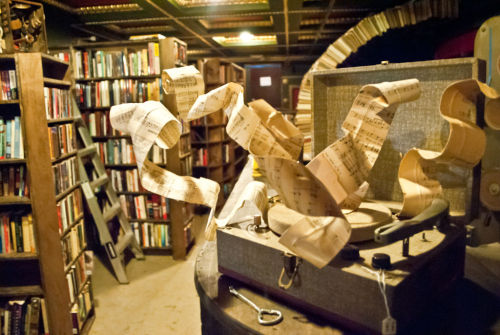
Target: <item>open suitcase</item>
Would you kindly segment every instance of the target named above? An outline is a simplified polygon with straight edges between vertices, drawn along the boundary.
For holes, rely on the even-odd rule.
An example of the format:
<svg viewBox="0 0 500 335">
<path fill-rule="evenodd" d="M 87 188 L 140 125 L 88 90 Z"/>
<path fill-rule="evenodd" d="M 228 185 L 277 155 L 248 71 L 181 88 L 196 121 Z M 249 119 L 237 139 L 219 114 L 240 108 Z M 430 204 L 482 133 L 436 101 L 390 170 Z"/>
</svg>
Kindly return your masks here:
<svg viewBox="0 0 500 335">
<path fill-rule="evenodd" d="M 249 228 L 252 222 L 243 222 L 236 226 L 217 230 L 217 252 L 219 271 L 281 298 L 292 305 L 305 308 L 357 332 L 368 333 L 379 333 L 387 313 L 382 295 L 371 262 L 374 253 L 385 253 L 391 256 L 391 269 L 385 272 L 386 293 L 391 314 L 396 321 L 398 330 L 404 330 L 430 304 L 452 287 L 456 280 L 463 277 L 466 235 L 464 224 L 480 216 L 479 188 L 481 167 L 472 169 L 455 169 L 450 177 L 442 182 L 445 197 L 450 203 L 450 215 L 442 218 L 450 223 L 444 230 L 432 229 L 404 240 L 409 244 L 409 252 L 407 256 L 400 242 L 381 245 L 371 241 L 358 244 L 360 258 L 351 262 L 338 256 L 326 267 L 319 269 L 297 257 L 278 242 L 278 237 L 270 231 L 258 233 Z M 341 125 L 359 89 L 366 84 L 415 78 L 419 79 L 423 95 L 416 101 L 399 106 L 386 141 L 369 178 L 370 188 L 369 199 L 381 200 L 394 205 L 403 200 L 397 177 L 397 170 L 401 159 L 399 152 L 405 152 L 414 147 L 440 151 L 447 139 L 448 123 L 439 115 L 439 104 L 442 92 L 452 82 L 465 79 L 476 79 L 484 81 L 484 63 L 474 58 L 380 65 L 322 71 L 314 73 L 313 84 L 314 137 L 313 148 L 316 154 L 341 136 Z M 482 127 L 484 102 L 480 99 L 472 121 Z"/>
</svg>

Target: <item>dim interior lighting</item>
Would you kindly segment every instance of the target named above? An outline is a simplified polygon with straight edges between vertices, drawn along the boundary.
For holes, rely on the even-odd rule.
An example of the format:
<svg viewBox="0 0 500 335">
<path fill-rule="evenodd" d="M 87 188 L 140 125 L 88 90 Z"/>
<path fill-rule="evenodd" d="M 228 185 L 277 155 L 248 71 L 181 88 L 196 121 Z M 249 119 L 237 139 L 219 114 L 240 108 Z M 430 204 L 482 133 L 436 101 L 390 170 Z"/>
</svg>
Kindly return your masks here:
<svg viewBox="0 0 500 335">
<path fill-rule="evenodd" d="M 239 38 L 240 38 L 242 42 L 246 43 L 251 41 L 254 37 L 254 35 L 247 31 L 244 31 L 240 33 Z"/>
</svg>

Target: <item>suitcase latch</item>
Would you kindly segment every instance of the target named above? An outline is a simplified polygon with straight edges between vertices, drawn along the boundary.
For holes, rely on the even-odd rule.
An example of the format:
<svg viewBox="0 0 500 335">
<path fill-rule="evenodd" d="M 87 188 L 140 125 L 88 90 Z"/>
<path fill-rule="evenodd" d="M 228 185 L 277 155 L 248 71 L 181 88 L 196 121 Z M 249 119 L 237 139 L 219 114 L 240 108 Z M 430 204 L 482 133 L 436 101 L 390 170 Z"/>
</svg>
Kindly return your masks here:
<svg viewBox="0 0 500 335">
<path fill-rule="evenodd" d="M 298 269 L 303 259 L 291 254 L 285 253 L 283 255 L 283 267 L 279 279 L 278 283 L 279 287 L 285 290 L 289 289 L 293 284 L 295 278 L 298 272 Z M 287 284 L 283 284 L 283 279 L 285 272 L 289 280 Z"/>
</svg>

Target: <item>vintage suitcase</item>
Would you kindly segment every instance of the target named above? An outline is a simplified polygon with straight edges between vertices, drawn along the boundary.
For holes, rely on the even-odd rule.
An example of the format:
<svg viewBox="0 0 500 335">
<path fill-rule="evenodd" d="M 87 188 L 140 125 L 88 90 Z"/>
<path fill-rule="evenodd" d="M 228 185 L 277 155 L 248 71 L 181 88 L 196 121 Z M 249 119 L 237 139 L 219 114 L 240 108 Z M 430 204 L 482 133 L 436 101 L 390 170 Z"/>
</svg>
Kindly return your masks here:
<svg viewBox="0 0 500 335">
<path fill-rule="evenodd" d="M 389 308 L 399 330 L 409 327 L 427 305 L 449 289 L 457 279 L 463 276 L 465 249 L 465 230 L 462 224 L 479 215 L 478 191 L 480 169 L 471 170 L 452 168 L 452 173 L 442 182 L 445 196 L 450 202 L 452 224 L 444 233 L 435 229 L 425 233 L 425 237 L 418 233 L 409 239 L 409 257 L 403 256 L 401 242 L 382 246 L 372 241 L 359 244 L 361 260 L 345 261 L 339 255 L 325 268 L 319 269 L 304 261 L 300 260 L 278 243 L 278 237 L 271 232 L 257 233 L 248 228 L 249 222 L 217 231 L 218 269 L 225 274 L 260 288 L 297 306 L 306 308 L 356 331 L 366 333 L 380 333 L 383 320 L 387 317 L 384 301 L 375 275 L 370 271 L 372 256 L 376 253 L 385 253 L 391 255 L 392 269 L 386 272 L 386 292 Z M 399 152 L 405 152 L 412 147 L 417 147 L 440 151 L 447 140 L 448 125 L 439 114 L 439 102 L 443 91 L 451 82 L 470 78 L 484 80 L 484 63 L 474 58 L 380 65 L 315 72 L 313 80 L 314 150 L 317 153 L 341 136 L 340 127 L 359 89 L 369 83 L 416 78 L 420 80 L 423 95 L 417 101 L 399 106 L 388 136 L 369 179 L 371 190 L 369 198 L 399 203 L 403 197 L 397 179 L 397 171 L 401 157 Z M 482 105 L 480 100 L 472 121 L 482 124 Z"/>
<path fill-rule="evenodd" d="M 401 154 L 414 147 L 440 152 L 448 138 L 449 123 L 438 113 L 441 96 L 445 88 L 452 82 L 465 79 L 477 79 L 484 82 L 485 72 L 484 62 L 474 58 L 455 59 L 393 64 L 347 68 L 316 72 L 313 81 L 312 103 L 314 124 L 313 131 L 313 150 L 315 155 L 342 136 L 341 125 L 347 114 L 357 93 L 362 86 L 371 83 L 400 80 L 410 78 L 417 78 L 420 82 L 422 93 L 419 99 L 399 106 L 382 149 L 369 177 L 370 188 L 369 199 L 402 201 L 402 195 L 397 176 Z M 450 210 L 453 216 L 462 218 L 465 223 L 478 216 L 479 202 L 478 194 L 480 165 L 473 170 L 451 167 L 450 173 L 444 174 L 441 180 L 445 197 L 451 202 Z M 471 121 L 483 126 L 483 115 L 481 111 L 473 116 Z"/>
</svg>

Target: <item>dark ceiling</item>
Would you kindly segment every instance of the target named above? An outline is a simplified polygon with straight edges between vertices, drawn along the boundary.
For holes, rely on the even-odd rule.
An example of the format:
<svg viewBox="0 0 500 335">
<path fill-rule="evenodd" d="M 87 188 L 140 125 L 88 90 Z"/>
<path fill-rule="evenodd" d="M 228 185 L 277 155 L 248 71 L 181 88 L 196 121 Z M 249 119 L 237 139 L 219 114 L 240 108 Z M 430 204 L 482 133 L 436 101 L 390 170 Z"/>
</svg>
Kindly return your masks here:
<svg viewBox="0 0 500 335">
<path fill-rule="evenodd" d="M 68 42 L 68 37 L 74 40 L 94 36 L 99 40 L 128 39 L 130 35 L 157 34 L 178 37 L 188 43 L 188 55 L 191 60 L 203 57 L 225 56 L 236 62 L 301 62 L 312 63 L 334 41 L 363 18 L 388 8 L 403 4 L 407 0 L 327 0 L 323 1 L 307 0 L 84 0 L 43 0 L 49 34 L 49 44 L 63 47 Z M 427 31 L 423 36 L 428 39 L 446 38 L 447 31 L 468 30 L 477 28 L 484 19 L 500 12 L 500 0 L 459 0 L 461 19 L 445 27 L 441 27 L 439 35 L 434 31 Z M 230 46 L 231 39 L 236 37 L 243 31 L 248 31 L 262 41 L 262 45 L 252 46 Z M 53 30 L 64 30 L 65 38 L 56 38 L 51 42 L 51 26 Z M 226 45 L 218 44 L 213 37 L 226 37 Z"/>
</svg>

